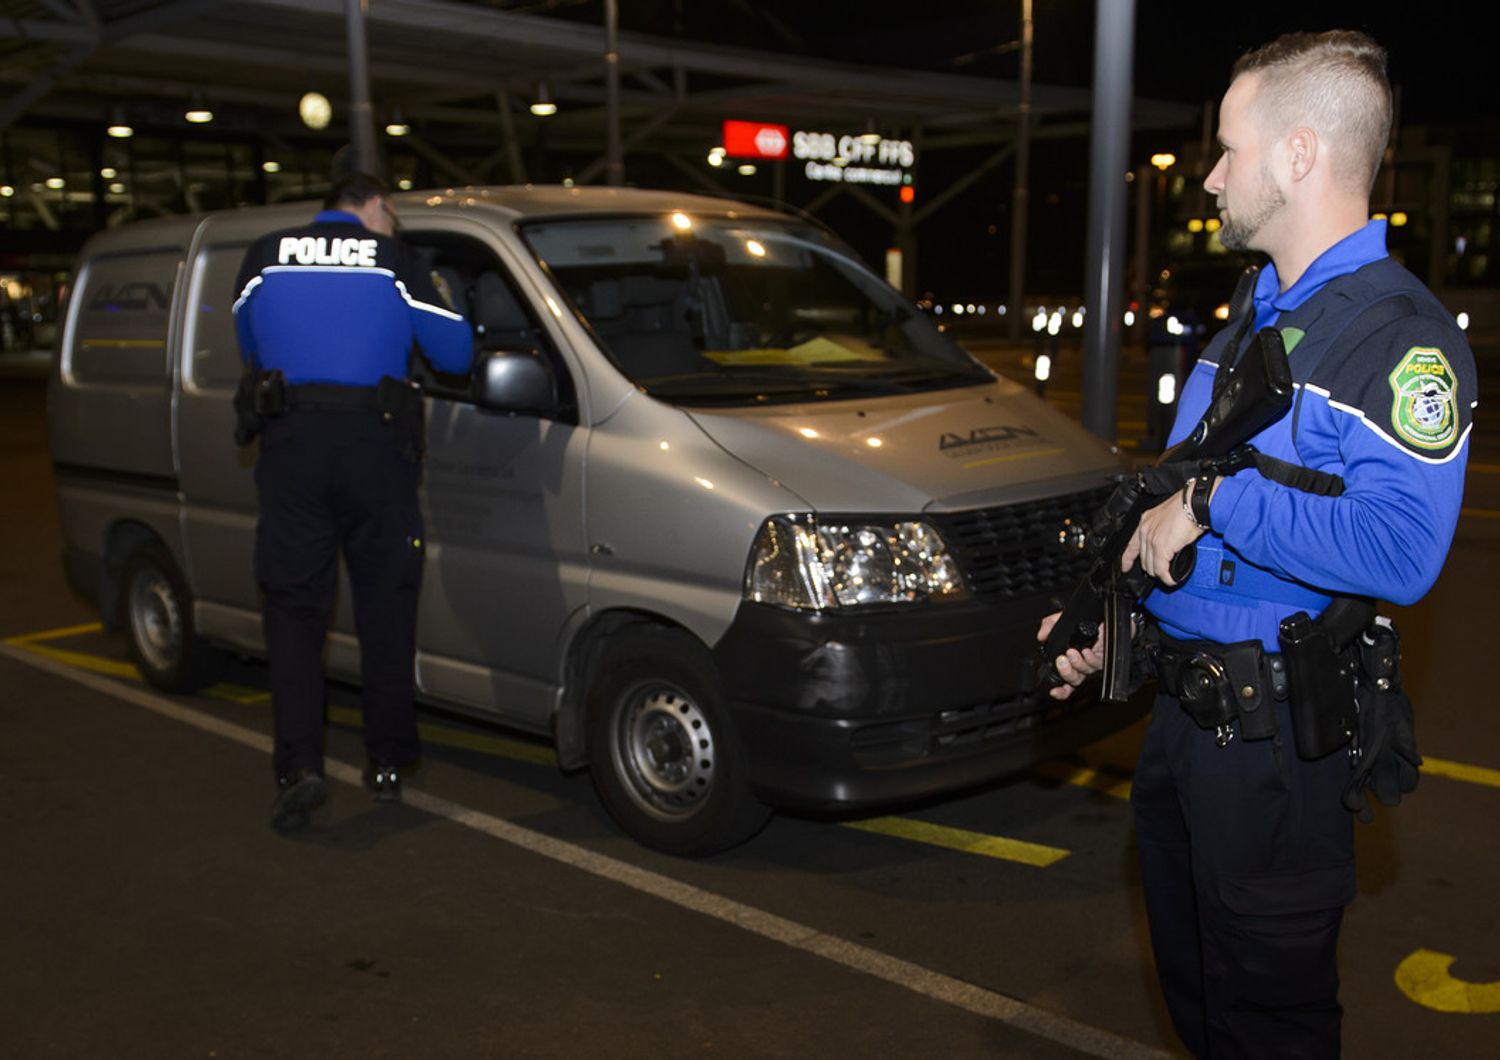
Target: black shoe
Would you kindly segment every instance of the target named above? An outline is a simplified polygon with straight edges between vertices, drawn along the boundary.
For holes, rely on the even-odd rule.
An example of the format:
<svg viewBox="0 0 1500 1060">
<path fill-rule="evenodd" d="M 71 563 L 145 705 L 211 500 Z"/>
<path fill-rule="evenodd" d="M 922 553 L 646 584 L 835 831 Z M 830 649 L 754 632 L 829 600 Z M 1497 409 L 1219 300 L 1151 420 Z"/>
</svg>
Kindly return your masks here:
<svg viewBox="0 0 1500 1060">
<path fill-rule="evenodd" d="M 388 764 L 379 764 L 372 761 L 366 765 L 363 774 L 363 785 L 375 795 L 376 800 L 382 802 L 395 802 L 401 800 L 401 776 L 397 766 Z"/>
<path fill-rule="evenodd" d="M 290 775 L 278 777 L 278 793 L 272 807 L 270 823 L 274 831 L 286 833 L 300 829 L 308 823 L 310 814 L 327 802 L 328 794 L 324 778 L 318 773 L 310 769 L 303 768 L 293 771 Z"/>
</svg>

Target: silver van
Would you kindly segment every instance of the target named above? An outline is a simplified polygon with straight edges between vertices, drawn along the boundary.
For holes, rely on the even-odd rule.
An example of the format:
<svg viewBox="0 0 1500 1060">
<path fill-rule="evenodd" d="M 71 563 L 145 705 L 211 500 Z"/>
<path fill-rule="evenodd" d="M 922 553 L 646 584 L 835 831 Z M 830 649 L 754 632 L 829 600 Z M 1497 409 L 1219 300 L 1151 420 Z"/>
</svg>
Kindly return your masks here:
<svg viewBox="0 0 1500 1060">
<path fill-rule="evenodd" d="M 396 197 L 406 239 L 425 254 L 475 329 L 474 378 L 443 377 L 422 366 L 428 419 L 423 501 L 428 537 L 418 628 L 417 684 L 424 701 L 551 737 L 563 769 L 588 768 L 611 815 L 640 842 L 675 853 L 708 853 L 748 838 L 777 806 L 828 809 L 910 799 L 981 782 L 1110 733 L 1135 717 L 1080 696 L 1061 704 L 1035 691 L 1035 627 L 1081 572 L 1081 529 L 1121 465 L 1103 445 L 1020 386 L 986 370 L 817 225 L 742 203 L 662 191 L 528 187 L 455 189 Z M 49 423 L 70 584 L 94 601 L 153 685 L 181 692 L 214 681 L 229 653 L 264 653 L 253 571 L 255 447 L 236 448 L 231 397 L 241 372 L 230 308 L 243 251 L 259 235 L 309 220 L 306 203 L 142 222 L 99 233 L 83 249 L 49 388 Z M 330 674 L 353 680 L 360 670 L 347 588 L 341 586 L 326 658 Z"/>
</svg>

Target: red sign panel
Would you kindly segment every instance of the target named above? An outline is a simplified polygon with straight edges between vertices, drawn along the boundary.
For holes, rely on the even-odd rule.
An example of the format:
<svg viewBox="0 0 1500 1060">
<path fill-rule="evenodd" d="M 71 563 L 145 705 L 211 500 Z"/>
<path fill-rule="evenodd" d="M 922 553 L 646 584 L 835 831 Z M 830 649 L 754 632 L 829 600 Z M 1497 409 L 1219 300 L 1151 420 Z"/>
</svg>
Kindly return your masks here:
<svg viewBox="0 0 1500 1060">
<path fill-rule="evenodd" d="M 736 158 L 785 159 L 789 154 L 790 138 L 788 127 L 784 125 L 756 122 L 727 120 L 722 123 L 722 145 L 727 156 Z"/>
</svg>

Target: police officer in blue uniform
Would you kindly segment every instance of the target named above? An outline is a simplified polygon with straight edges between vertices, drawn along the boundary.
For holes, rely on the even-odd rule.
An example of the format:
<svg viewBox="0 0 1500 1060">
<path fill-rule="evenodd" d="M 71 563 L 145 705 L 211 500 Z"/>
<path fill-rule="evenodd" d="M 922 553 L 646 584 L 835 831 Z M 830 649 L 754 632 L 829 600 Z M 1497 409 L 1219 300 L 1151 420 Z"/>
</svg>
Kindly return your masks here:
<svg viewBox="0 0 1500 1060">
<path fill-rule="evenodd" d="M 423 525 L 417 497 L 421 443 L 421 394 L 407 379 L 414 343 L 437 370 L 457 374 L 471 371 L 472 333 L 464 318 L 450 309 L 411 250 L 395 237 L 396 222 L 383 181 L 354 172 L 339 180 L 310 225 L 262 237 L 245 253 L 234 310 L 238 337 L 257 407 L 261 446 L 255 472 L 261 505 L 255 548 L 256 578 L 264 594 L 263 619 L 275 720 L 274 766 L 278 789 L 270 821 L 279 832 L 299 828 L 327 797 L 323 773 L 323 645 L 335 593 L 338 552 L 345 554 L 360 644 L 367 786 L 383 801 L 399 798 L 400 770 L 414 763 L 419 751 L 414 705 L 415 619 L 423 556 Z"/>
<path fill-rule="evenodd" d="M 1162 585 L 1145 599 L 1146 626 L 1160 637 L 1160 659 L 1178 659 L 1211 675 L 1249 647 L 1266 664 L 1242 691 L 1275 712 L 1275 718 L 1204 728 L 1190 711 L 1188 687 L 1162 680 L 1132 787 L 1142 880 L 1159 978 L 1177 1033 L 1199 1057 L 1337 1057 L 1341 1043 L 1336 948 L 1343 907 L 1355 894 L 1349 754 L 1345 749 L 1306 759 L 1291 739 L 1293 713 L 1273 684 L 1283 619 L 1330 614 L 1334 598 L 1376 598 L 1407 605 L 1422 597 L 1440 573 L 1458 521 L 1476 389 L 1474 360 L 1461 331 L 1429 291 L 1386 253 L 1384 220 L 1369 220 L 1369 195 L 1389 133 L 1392 107 L 1382 48 L 1361 33 L 1290 34 L 1240 58 L 1221 105 L 1219 139 L 1223 154 L 1204 184 L 1218 199 L 1224 245 L 1270 256 L 1254 281 L 1252 320 L 1233 321 L 1210 344 L 1188 379 L 1169 445 L 1184 438 L 1208 408 L 1219 363 L 1233 363 L 1259 328 L 1278 329 L 1297 389 L 1293 411 L 1252 440 L 1290 474 L 1252 469 L 1231 476 L 1191 478 L 1183 491 L 1145 513 L 1123 560 L 1126 569 L 1137 559 Z M 1058 658 L 1062 698 L 1102 665 L 1099 644 Z M 1170 561 L 1191 541 L 1198 560 L 1186 584 L 1174 586 Z M 1394 753 L 1371 745 L 1365 756 Z"/>
</svg>

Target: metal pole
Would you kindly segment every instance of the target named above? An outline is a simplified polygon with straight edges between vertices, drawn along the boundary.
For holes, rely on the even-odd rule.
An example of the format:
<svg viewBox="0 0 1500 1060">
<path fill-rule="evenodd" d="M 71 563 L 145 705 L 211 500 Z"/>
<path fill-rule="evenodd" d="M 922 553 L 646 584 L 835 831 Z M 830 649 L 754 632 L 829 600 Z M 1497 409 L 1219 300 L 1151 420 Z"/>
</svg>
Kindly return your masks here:
<svg viewBox="0 0 1500 1060">
<path fill-rule="evenodd" d="M 346 21 L 350 83 L 350 122 L 351 144 L 356 170 L 380 176 L 380 171 L 374 127 L 373 110 L 370 99 L 368 55 L 365 30 L 365 17 L 367 0 L 345 0 Z"/>
<path fill-rule="evenodd" d="M 1151 265 L 1151 235 L 1153 168 L 1149 164 L 1140 166 L 1135 174 L 1136 206 L 1135 262 L 1132 270 L 1135 294 L 1138 310 L 1132 332 L 1135 339 L 1140 340 L 1148 333 L 1148 305 L 1151 286 L 1149 272 Z"/>
<path fill-rule="evenodd" d="M 618 0 L 605 0 L 606 39 L 605 47 L 606 82 L 607 144 L 606 182 L 610 186 L 621 186 L 624 182 L 621 136 L 619 64 L 618 45 Z"/>
<path fill-rule="evenodd" d="M 1020 97 L 1017 116 L 1015 184 L 1013 190 L 1008 318 L 1009 336 L 1013 341 L 1020 338 L 1024 315 L 1023 306 L 1029 193 L 1028 188 L 1029 168 L 1030 116 L 1033 32 L 1032 0 L 1023 0 L 1021 20 L 1021 56 Z"/>
<path fill-rule="evenodd" d="M 1083 386 L 1083 426 L 1110 443 L 1115 440 L 1117 421 L 1118 358 L 1121 340 L 1126 181 L 1131 120 L 1133 38 L 1135 21 L 1135 0 L 1096 0 L 1095 76 L 1091 136 L 1090 186 L 1085 289 L 1086 316 L 1084 335 Z"/>
</svg>

